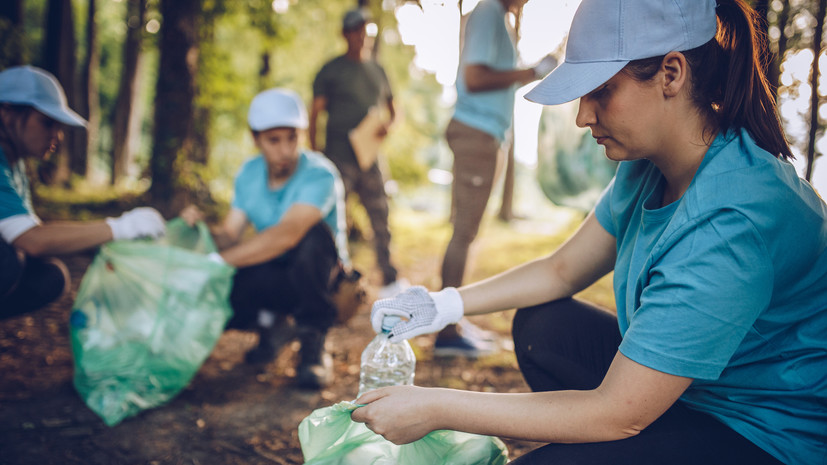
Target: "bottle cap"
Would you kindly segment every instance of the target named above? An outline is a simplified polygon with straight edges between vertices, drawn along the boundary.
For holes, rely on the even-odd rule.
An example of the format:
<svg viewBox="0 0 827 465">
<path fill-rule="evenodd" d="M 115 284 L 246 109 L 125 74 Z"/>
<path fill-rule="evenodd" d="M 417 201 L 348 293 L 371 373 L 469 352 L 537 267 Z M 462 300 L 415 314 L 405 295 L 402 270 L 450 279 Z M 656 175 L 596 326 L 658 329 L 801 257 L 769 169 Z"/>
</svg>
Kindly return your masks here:
<svg viewBox="0 0 827 465">
<path fill-rule="evenodd" d="M 403 319 L 399 316 L 393 315 L 388 315 L 383 318 L 382 325 L 382 332 L 390 332 L 393 327 Z"/>
</svg>

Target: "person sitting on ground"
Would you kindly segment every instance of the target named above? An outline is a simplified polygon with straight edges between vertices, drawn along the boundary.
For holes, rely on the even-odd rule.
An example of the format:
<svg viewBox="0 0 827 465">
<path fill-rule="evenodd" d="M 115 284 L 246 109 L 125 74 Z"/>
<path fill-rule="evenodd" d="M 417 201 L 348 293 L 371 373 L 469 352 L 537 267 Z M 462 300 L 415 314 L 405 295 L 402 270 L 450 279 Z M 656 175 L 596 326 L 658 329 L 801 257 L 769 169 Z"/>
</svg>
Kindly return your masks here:
<svg viewBox="0 0 827 465">
<path fill-rule="evenodd" d="M 95 247 L 112 240 L 162 236 L 165 232 L 165 221 L 157 211 L 148 207 L 139 207 L 114 218 L 97 221 L 41 221 L 34 211 L 25 163 L 25 159 L 42 159 L 55 152 L 63 137 L 63 125 L 86 127 L 87 122 L 68 107 L 65 94 L 57 79 L 49 72 L 33 66 L 16 66 L 0 72 L 0 319 L 10 318 L 39 309 L 60 298 L 69 287 L 71 278 L 65 265 L 54 255 L 74 253 Z"/>
<path fill-rule="evenodd" d="M 489 393 L 409 386 L 384 387 L 361 395 L 351 417 L 397 444 L 408 443 L 440 428 L 550 443 L 511 462 L 522 464 L 776 464 L 809 465 L 827 462 L 827 204 L 797 175 L 762 66 L 763 37 L 755 33 L 758 15 L 742 0 L 583 0 L 572 21 L 564 63 L 526 95 L 531 100 L 551 106 L 579 98 L 577 126 L 588 127 L 609 158 L 620 162 L 615 178 L 575 234 L 554 253 L 473 285 L 430 293 L 420 286 L 374 305 L 371 323 L 377 332 L 386 314 L 410 318 L 393 326 L 391 341 L 434 331 L 464 316 L 518 307 L 512 330 L 517 361 L 533 393 Z M 612 270 L 617 315 L 571 297 Z"/>
<path fill-rule="evenodd" d="M 211 228 L 220 252 L 211 256 L 237 268 L 230 297 L 234 315 L 228 323 L 229 328 L 258 329 L 260 338 L 257 346 L 245 355 L 248 363 L 266 363 L 276 356 L 280 348 L 297 336 L 301 344 L 300 357 L 296 378 L 299 387 L 320 388 L 330 383 L 332 375 L 332 359 L 324 348 L 327 331 L 337 320 L 337 311 L 332 298 L 333 282 L 349 263 L 344 227 L 344 188 L 336 167 L 320 153 L 300 148 L 300 140 L 308 124 L 305 106 L 297 94 L 288 89 L 274 88 L 259 93 L 250 103 L 248 123 L 259 154 L 245 161 L 235 178 L 235 189 L 231 209 L 221 223 Z M 197 206 L 191 205 L 182 210 L 181 217 L 191 225 L 205 217 Z M 247 238 L 244 234 L 250 224 L 257 233 Z"/>
</svg>

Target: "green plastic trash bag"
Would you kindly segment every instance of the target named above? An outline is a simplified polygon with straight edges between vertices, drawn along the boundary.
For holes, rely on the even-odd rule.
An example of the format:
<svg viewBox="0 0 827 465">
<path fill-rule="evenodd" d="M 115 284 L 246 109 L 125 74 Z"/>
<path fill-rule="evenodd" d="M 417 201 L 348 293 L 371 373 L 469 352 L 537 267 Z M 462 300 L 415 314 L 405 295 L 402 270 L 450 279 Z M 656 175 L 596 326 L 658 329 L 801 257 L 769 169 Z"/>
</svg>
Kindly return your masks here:
<svg viewBox="0 0 827 465">
<path fill-rule="evenodd" d="M 575 123 L 578 106 L 575 101 L 562 105 L 544 107 L 541 115 L 538 139 L 538 164 L 537 171 L 538 181 L 544 194 L 555 204 L 585 211 L 591 210 L 602 192 L 616 173 L 617 163 L 606 158 L 604 147 L 597 144 L 587 128 L 578 128 Z"/>
<path fill-rule="evenodd" d="M 114 426 L 125 418 L 168 401 L 187 385 L 214 347 L 232 313 L 228 300 L 234 272 L 232 267 L 209 260 L 207 254 L 216 250 L 207 227 L 202 222 L 193 229 L 178 217 L 167 224 L 167 236 L 159 240 L 114 241 L 103 245 L 83 277 L 70 318 L 70 332 L 75 369 L 74 386 L 86 403 L 108 426 Z"/>
<path fill-rule="evenodd" d="M 397 445 L 372 432 L 362 423 L 351 421 L 350 413 L 359 405 L 346 401 L 331 406 L 315 410 L 300 423 L 298 430 L 299 438 L 306 465 L 505 465 L 508 461 L 507 448 L 501 440 L 495 437 L 443 430 L 435 431 L 416 441 L 405 445 Z"/>
</svg>

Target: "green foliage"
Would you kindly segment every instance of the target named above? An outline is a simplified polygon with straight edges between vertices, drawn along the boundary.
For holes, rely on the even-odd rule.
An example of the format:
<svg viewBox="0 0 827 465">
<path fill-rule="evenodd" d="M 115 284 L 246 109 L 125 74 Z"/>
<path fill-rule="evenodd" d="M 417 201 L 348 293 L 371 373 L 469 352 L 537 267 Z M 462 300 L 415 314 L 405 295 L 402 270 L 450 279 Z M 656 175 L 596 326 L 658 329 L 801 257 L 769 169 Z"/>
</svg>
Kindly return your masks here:
<svg viewBox="0 0 827 465">
<path fill-rule="evenodd" d="M 37 185 L 34 193 L 37 215 L 46 220 L 84 220 L 97 219 L 105 216 L 118 215 L 124 211 L 141 205 L 143 196 L 149 186 L 148 182 L 139 182 L 121 185 L 104 189 L 80 179 L 75 179 L 72 184 L 73 188 L 69 190 L 56 186 Z"/>
<path fill-rule="evenodd" d="M 25 43 L 23 30 L 18 27 L 14 27 L 8 19 L 4 18 L 0 18 L 0 70 L 16 64 L 14 60 L 19 54 L 25 63 L 26 59 L 24 53 L 17 54 L 17 51 L 23 49 Z"/>
<path fill-rule="evenodd" d="M 249 103 L 256 93 L 266 88 L 278 86 L 291 88 L 299 93 L 308 106 L 312 99 L 312 83 L 318 71 L 326 61 L 344 52 L 345 43 L 341 36 L 341 17 L 356 3 L 349 1 L 305 0 L 291 4 L 287 13 L 279 14 L 272 11 L 269 2 L 261 0 L 242 3 L 224 2 L 220 14 L 216 14 L 200 50 L 199 88 L 198 105 L 210 109 L 210 171 L 228 179 L 211 182 L 211 187 L 219 189 L 217 197 L 227 198 L 232 177 L 241 162 L 255 150 L 248 135 L 246 114 Z M 412 48 L 401 44 L 395 31 L 396 24 L 392 11 L 384 11 L 374 17 L 386 33 L 380 32 L 380 61 L 387 71 L 395 96 L 399 121 L 393 128 L 384 148 L 392 177 L 405 186 L 423 182 L 427 173 L 428 164 L 423 151 L 441 137 L 441 122 L 445 119 L 435 104 L 442 87 L 430 76 L 419 76 L 414 80 L 411 72 Z"/>
</svg>

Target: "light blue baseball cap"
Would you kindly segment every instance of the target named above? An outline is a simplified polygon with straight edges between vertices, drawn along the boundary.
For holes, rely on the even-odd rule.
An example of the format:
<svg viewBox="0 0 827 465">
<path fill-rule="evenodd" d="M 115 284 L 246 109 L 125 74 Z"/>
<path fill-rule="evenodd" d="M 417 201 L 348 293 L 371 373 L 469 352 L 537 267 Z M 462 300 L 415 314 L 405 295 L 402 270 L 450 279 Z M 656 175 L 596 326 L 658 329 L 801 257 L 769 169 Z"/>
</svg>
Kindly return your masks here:
<svg viewBox="0 0 827 465">
<path fill-rule="evenodd" d="M 579 98 L 595 89 L 607 81 L 631 61 L 664 55 L 672 51 L 685 51 L 704 45 L 715 36 L 717 24 L 714 0 L 583 0 L 573 18 L 566 48 L 565 61 L 524 96 L 528 100 L 547 105 L 561 104 Z"/>
<path fill-rule="evenodd" d="M 281 88 L 273 88 L 261 92 L 255 96 L 250 105 L 248 113 L 248 125 L 254 131 L 262 131 L 279 127 L 285 127 L 303 129 L 308 128 L 308 119 L 305 107 L 301 99 L 297 93 L 289 89 Z"/>
<path fill-rule="evenodd" d="M 54 75 L 40 68 L 27 65 L 8 68 L 0 73 L 0 103 L 6 103 L 30 106 L 56 121 L 72 126 L 87 127 L 87 121 L 68 107 L 67 100 L 62 87 Z"/>
</svg>

